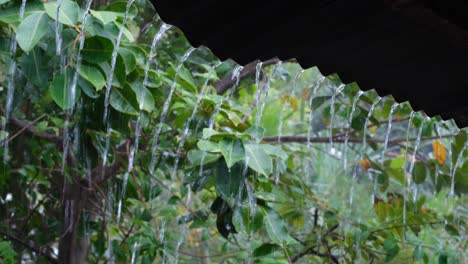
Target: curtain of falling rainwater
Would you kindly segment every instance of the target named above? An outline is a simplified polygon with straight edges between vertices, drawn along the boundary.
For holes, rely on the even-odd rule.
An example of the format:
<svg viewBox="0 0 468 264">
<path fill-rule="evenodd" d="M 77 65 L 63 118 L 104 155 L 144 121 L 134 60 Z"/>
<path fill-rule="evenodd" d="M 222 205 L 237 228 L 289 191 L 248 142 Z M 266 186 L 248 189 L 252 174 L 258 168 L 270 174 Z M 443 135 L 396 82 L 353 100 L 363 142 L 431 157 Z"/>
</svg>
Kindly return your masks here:
<svg viewBox="0 0 468 264">
<path fill-rule="evenodd" d="M 80 8 L 70 0 L 41 4 L 10 3 L 16 19 L 0 14 L 0 22 L 13 25 L 6 31 L 18 28 L 17 37 L 10 43 L 7 56 L 0 55 L 0 66 L 8 66 L 7 85 L 0 138 L 4 162 L 0 182 L 2 204 L 16 204 L 0 211 L 6 222 L 0 222 L 1 239 L 7 238 L 3 231 L 6 223 L 14 226 L 7 233 L 33 241 L 51 241 L 50 257 L 66 263 L 67 245 L 86 245 L 84 259 L 91 263 L 288 263 L 303 259 L 310 262 L 337 261 L 347 263 L 394 258 L 403 247 L 417 257 L 457 259 L 457 246 L 466 240 L 466 207 L 465 203 L 468 149 L 466 130 L 459 129 L 452 123 L 414 111 L 408 102 L 397 102 L 389 96 L 381 96 L 374 90 L 362 92 L 356 83 L 343 84 L 337 75 L 323 76 L 318 68 L 302 69 L 298 63 L 277 61 L 274 65 L 266 61 L 243 67 L 230 60 L 221 61 L 206 47 L 192 47 L 180 30 L 163 22 L 145 1 L 115 1 L 96 10 L 90 8 L 92 1 L 80 1 Z M 22 35 L 26 26 L 17 25 L 24 15 L 46 29 L 35 47 L 27 50 Z M 44 85 L 30 68 L 43 63 L 53 70 L 36 69 L 46 77 Z M 448 235 L 455 239 L 441 241 L 435 250 L 427 251 L 433 239 Z M 63 226 L 60 231 L 42 232 L 41 226 Z M 216 88 L 223 83 L 228 86 L 224 94 L 218 94 Z M 70 71 L 74 74 L 62 83 L 56 80 Z M 22 252 L 22 257 L 36 260 L 41 256 Z M 16 190 L 14 182 L 27 185 L 24 191 Z M 35 209 L 40 218 L 23 213 Z M 31 135 L 29 142 L 22 136 Z"/>
</svg>

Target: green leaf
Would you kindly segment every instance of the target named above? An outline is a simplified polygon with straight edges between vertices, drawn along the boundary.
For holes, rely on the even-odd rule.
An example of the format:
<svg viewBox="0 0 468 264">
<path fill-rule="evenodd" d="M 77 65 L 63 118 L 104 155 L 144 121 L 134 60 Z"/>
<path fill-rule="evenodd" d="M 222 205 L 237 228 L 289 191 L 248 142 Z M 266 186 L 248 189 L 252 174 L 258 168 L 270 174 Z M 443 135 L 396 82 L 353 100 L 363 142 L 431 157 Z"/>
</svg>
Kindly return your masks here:
<svg viewBox="0 0 468 264">
<path fill-rule="evenodd" d="M 272 160 L 271 158 L 265 150 L 262 145 L 256 144 L 245 144 L 244 147 L 245 147 L 246 157 L 248 160 L 248 166 L 252 169 L 266 176 L 270 175 L 272 173 L 273 169 Z"/>
<path fill-rule="evenodd" d="M 71 90 L 74 75 L 74 71 L 70 69 L 66 69 L 63 74 L 56 74 L 50 85 L 49 89 L 52 97 L 54 101 L 58 106 L 64 110 L 71 108 L 79 97 L 81 89 L 76 89 L 76 93 L 73 101 Z"/>
<path fill-rule="evenodd" d="M 116 21 L 118 17 L 122 16 L 124 14 L 110 11 L 100 11 L 90 10 L 91 15 L 95 17 L 95 18 L 99 20 L 105 25 L 112 22 Z"/>
<path fill-rule="evenodd" d="M 110 39 L 99 36 L 95 36 L 86 39 L 84 46 L 82 50 L 83 60 L 84 60 L 90 63 L 97 64 L 107 61 L 111 59 L 114 47 L 113 43 Z"/>
<path fill-rule="evenodd" d="M 244 178 L 243 171 L 244 165 L 241 163 L 236 163 L 233 167 L 229 169 L 226 165 L 226 163 L 222 161 L 218 162 L 216 171 L 215 184 L 216 191 L 219 196 L 226 198 L 234 198 L 238 196 L 241 184 Z"/>
<path fill-rule="evenodd" d="M 255 249 L 253 253 L 254 257 L 256 257 L 256 258 L 265 256 L 275 252 L 281 250 L 281 248 L 279 245 L 270 243 L 265 243 L 256 248 Z"/>
<path fill-rule="evenodd" d="M 393 237 L 388 237 L 390 238 L 385 239 L 384 244 L 384 249 L 386 253 L 386 260 L 387 262 L 392 260 L 399 252 L 399 248 L 398 243 Z"/>
<path fill-rule="evenodd" d="M 445 227 L 446 232 L 453 236 L 460 236 L 460 234 L 457 229 L 454 225 L 447 224 Z"/>
<path fill-rule="evenodd" d="M 144 110 L 150 112 L 154 110 L 155 106 L 155 102 L 153 96 L 149 90 L 143 85 L 142 80 L 141 81 L 137 81 L 133 83 L 129 84 L 132 90 L 133 90 L 136 95 L 136 99 L 138 103 L 139 109 Z"/>
<path fill-rule="evenodd" d="M 134 54 L 128 49 L 121 47 L 120 46 L 118 53 L 122 60 L 125 65 L 125 71 L 127 75 L 133 71 L 136 67 L 136 59 Z"/>
<path fill-rule="evenodd" d="M 96 89 L 96 91 L 100 91 L 106 84 L 104 77 L 98 68 L 95 66 L 90 65 L 82 64 L 79 71 L 80 76 L 82 77 L 93 85 Z"/>
<path fill-rule="evenodd" d="M 3 4 L 10 2 L 12 0 L 0 0 L 0 5 Z"/>
<path fill-rule="evenodd" d="M 414 164 L 413 179 L 416 184 L 423 184 L 426 178 L 427 172 L 425 165 L 421 162 L 417 162 Z"/>
<path fill-rule="evenodd" d="M 124 15 L 126 11 L 127 1 L 115 1 L 106 7 L 106 10 L 115 12 L 123 14 L 121 15 L 123 16 Z M 128 19 L 131 20 L 138 14 L 138 10 L 136 6 L 132 4 L 129 10 L 128 15 Z"/>
<path fill-rule="evenodd" d="M 113 108 L 120 112 L 132 115 L 138 115 L 139 113 L 136 109 L 135 105 L 136 101 L 134 101 L 134 96 L 131 92 L 126 89 L 117 89 L 113 88 L 111 92 L 110 99 L 110 103 Z"/>
<path fill-rule="evenodd" d="M 11 25 L 16 25 L 20 23 L 19 16 L 19 5 L 14 5 L 4 9 L 2 9 L 0 13 L 0 21 Z M 31 15 L 37 13 L 45 13 L 43 5 L 40 1 L 35 1 L 33 2 L 28 2 L 26 6 L 24 15 L 23 19 L 26 18 Z"/>
<path fill-rule="evenodd" d="M 415 261 L 419 261 L 423 259 L 424 255 L 424 250 L 422 246 L 420 245 L 416 246 L 413 252 L 413 260 Z"/>
<path fill-rule="evenodd" d="M 86 80 L 81 77 L 80 77 L 78 81 L 78 85 L 85 94 L 89 97 L 94 99 L 99 97 L 99 95 L 93 85 Z"/>
<path fill-rule="evenodd" d="M 42 89 L 46 89 L 48 85 L 48 81 L 49 71 L 48 62 L 45 60 L 44 51 L 38 47 L 33 49 L 27 54 L 25 54 L 21 57 L 19 66 L 27 79 L 33 84 Z"/>
<path fill-rule="evenodd" d="M 115 21 L 114 23 L 120 31 L 121 28 L 122 30 L 123 36 L 125 37 L 127 41 L 131 43 L 135 42 L 135 38 L 128 28 L 120 23 L 119 23 Z"/>
<path fill-rule="evenodd" d="M 220 147 L 219 149 L 219 144 L 216 143 L 211 141 L 203 140 L 199 140 L 197 144 L 200 150 L 208 152 L 221 152 Z"/>
<path fill-rule="evenodd" d="M 203 165 L 211 163 L 216 161 L 222 156 L 219 154 L 215 154 L 198 150 L 193 150 L 193 149 L 188 152 L 187 157 L 191 163 L 192 164 L 198 166 L 196 165 L 200 165 L 203 156 Z"/>
<path fill-rule="evenodd" d="M 29 52 L 42 38 L 47 32 L 50 19 L 49 19 L 45 13 L 37 13 L 29 16 L 24 19 L 19 26 L 16 33 L 16 37 L 18 44 L 25 52 Z"/>
<path fill-rule="evenodd" d="M 76 25 L 79 20 L 80 9 L 77 3 L 73 1 L 69 0 L 62 0 L 58 17 L 58 21 L 63 24 L 67 25 L 72 26 Z M 52 19 L 57 20 L 57 15 L 58 1 L 50 1 L 44 3 L 44 7 L 47 13 Z"/>
<path fill-rule="evenodd" d="M 266 207 L 261 207 L 260 209 L 264 217 L 263 222 L 269 237 L 274 242 L 278 244 L 282 244 L 290 239 L 286 226 L 284 222 L 278 214 L 277 212 L 270 208 Z"/>
<path fill-rule="evenodd" d="M 228 168 L 230 168 L 237 162 L 244 159 L 245 157 L 245 152 L 243 144 L 241 140 L 239 139 L 224 139 L 220 141 L 219 140 L 218 146 L 221 151 L 221 152 L 225 159 Z"/>
<path fill-rule="evenodd" d="M 285 160 L 288 158 L 288 154 L 284 151 L 283 150 L 281 146 L 275 145 L 261 144 L 260 146 L 264 149 L 267 154 L 278 157 L 284 160 Z"/>
</svg>

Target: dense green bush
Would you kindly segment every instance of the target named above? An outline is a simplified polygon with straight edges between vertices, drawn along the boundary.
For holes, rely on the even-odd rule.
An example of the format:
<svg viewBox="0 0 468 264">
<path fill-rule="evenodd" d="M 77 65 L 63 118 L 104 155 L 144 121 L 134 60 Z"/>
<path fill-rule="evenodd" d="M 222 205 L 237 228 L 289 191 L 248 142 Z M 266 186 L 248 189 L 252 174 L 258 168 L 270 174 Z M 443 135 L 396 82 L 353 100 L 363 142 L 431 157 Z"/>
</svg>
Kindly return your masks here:
<svg viewBox="0 0 468 264">
<path fill-rule="evenodd" d="M 0 165 L 0 258 L 8 264 L 20 258 L 26 262 L 93 263 L 109 262 L 183 263 L 318 263 L 388 262 L 401 263 L 466 263 L 466 247 L 468 167 L 467 132 L 437 117 L 429 119 L 421 112 L 413 112 L 408 103 L 395 104 L 391 97 L 380 98 L 375 91 L 361 92 L 355 83 L 343 85 L 337 76 L 323 77 L 316 67 L 303 71 L 297 63 L 274 60 L 246 65 L 237 78 L 234 73 L 241 69 L 232 61 L 220 62 L 206 47 L 192 48 L 179 29 L 165 26 L 147 1 L 113 1 L 108 5 L 95 4 L 86 14 L 87 1 L 30 1 L 0 0 L 0 87 L 2 127 L 0 138 L 3 161 Z M 161 40 L 154 42 L 159 31 Z M 20 7 L 26 3 L 23 15 Z"/>
</svg>

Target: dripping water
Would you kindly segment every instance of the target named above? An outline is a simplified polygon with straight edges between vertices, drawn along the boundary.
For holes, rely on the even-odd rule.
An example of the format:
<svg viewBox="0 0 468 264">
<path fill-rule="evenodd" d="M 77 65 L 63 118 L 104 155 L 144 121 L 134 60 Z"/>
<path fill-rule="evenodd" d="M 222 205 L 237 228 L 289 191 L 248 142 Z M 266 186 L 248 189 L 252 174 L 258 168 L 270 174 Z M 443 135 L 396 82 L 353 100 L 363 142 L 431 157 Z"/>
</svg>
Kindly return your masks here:
<svg viewBox="0 0 468 264">
<path fill-rule="evenodd" d="M 289 102 L 285 102 L 282 107 L 280 112 L 278 128 L 278 134 L 277 143 L 280 144 L 283 131 L 284 114 L 286 110 L 286 105 L 291 103 Z M 290 93 L 288 98 L 286 98 L 290 101 L 294 97 L 296 89 L 297 89 L 297 84 L 300 77 L 304 72 L 302 68 L 296 75 L 293 81 L 293 86 Z M 278 184 L 280 175 L 280 167 L 279 169 L 280 164 L 278 163 L 276 164 L 275 177 L 275 184 Z"/>
<path fill-rule="evenodd" d="M 407 199 L 407 187 L 409 187 L 411 183 L 411 176 L 410 176 L 405 172 L 406 170 L 406 166 L 408 155 L 408 149 L 409 141 L 410 129 L 416 112 L 412 111 L 409 118 L 408 123 L 406 135 L 405 157 L 404 160 L 403 166 L 403 170 L 405 173 L 405 181 L 404 192 L 403 199 L 404 197 L 403 208 L 403 224 L 405 227 L 406 223 L 406 213 L 407 207 L 406 203 Z"/>
<path fill-rule="evenodd" d="M 378 103 L 382 100 L 382 97 L 378 96 L 377 96 L 370 108 L 368 114 L 364 123 L 363 132 L 362 150 L 361 150 L 359 158 L 359 161 L 363 159 L 363 155 L 366 150 L 367 144 L 367 138 L 368 124 L 372 115 L 373 112 Z M 350 188 L 349 204 L 352 205 L 353 201 L 354 181 L 356 180 L 358 167 L 356 165 L 353 171 L 351 189 Z"/>
<path fill-rule="evenodd" d="M 114 73 L 119 49 L 122 36 L 123 36 L 124 26 L 122 26 L 119 31 L 114 47 L 111 57 L 111 62 L 110 69 L 107 75 L 107 80 L 105 88 L 106 88 L 105 92 L 104 103 L 104 110 L 103 121 L 107 126 L 105 140 L 105 147 L 103 152 L 102 163 L 102 175 L 104 175 L 105 165 L 106 167 L 110 145 L 110 138 L 111 130 L 109 116 L 109 103 L 111 90 L 114 77 Z M 123 20 L 121 25 L 125 25 L 127 21 L 131 6 L 135 0 L 128 0 Z"/>
<path fill-rule="evenodd" d="M 16 66 L 17 65 L 16 60 L 17 41 L 16 36 L 12 38 L 10 45 L 10 51 L 11 59 L 8 71 L 8 75 L 7 84 L 8 87 L 7 92 L 7 96 L 5 110 L 5 119 L 2 123 L 2 129 L 6 134 L 7 127 L 7 123 L 9 120 L 12 108 L 14 94 L 15 90 Z M 25 12 L 26 4 L 27 0 L 22 0 L 19 12 L 19 20 L 22 21 Z M 6 164 L 8 161 L 8 145 L 9 141 L 7 138 L 4 142 L 4 153 L 3 162 Z"/>
<path fill-rule="evenodd" d="M 387 150 L 387 148 L 391 131 L 392 127 L 394 112 L 397 108 L 399 105 L 398 103 L 394 103 L 391 108 L 390 111 L 388 118 L 387 130 L 385 136 L 384 147 L 382 153 L 382 159 L 381 164 L 383 165 L 384 163 Z"/>
<path fill-rule="evenodd" d="M 195 117 L 202 99 L 206 92 L 206 89 L 211 76 L 215 73 L 216 73 L 216 68 L 223 63 L 219 61 L 211 68 L 208 74 L 208 76 L 206 80 L 203 85 L 201 90 L 197 97 L 196 102 L 190 117 L 187 120 L 184 125 L 182 134 L 176 151 L 176 155 L 174 163 L 173 176 L 175 176 L 178 168 L 178 165 L 180 161 L 180 153 L 185 144 L 186 137 L 188 136 L 189 132 L 190 125 Z"/>
<path fill-rule="evenodd" d="M 364 93 L 363 91 L 359 90 L 355 96 L 353 100 L 352 108 L 350 114 L 348 122 L 346 128 L 344 143 L 343 157 L 344 157 L 343 161 L 344 165 L 344 171 L 346 175 L 347 167 L 347 152 L 349 137 L 350 130 L 352 125 L 353 117 L 355 110 L 356 110 L 357 104 L 360 98 Z"/>
<path fill-rule="evenodd" d="M 279 61 L 274 68 L 271 74 L 271 77 L 269 77 L 267 82 L 265 90 L 265 94 L 263 100 L 260 104 L 260 107 L 256 115 L 256 120 L 255 122 L 257 127 L 261 126 L 260 125 L 264 109 L 265 108 L 271 86 L 271 82 L 274 77 L 276 73 L 278 68 L 281 66 L 282 62 L 283 61 Z M 257 145 L 261 139 L 257 137 L 256 140 Z"/>
<path fill-rule="evenodd" d="M 408 177 L 411 179 L 415 163 L 416 159 L 417 152 L 420 144 L 423 128 L 425 124 L 429 118 L 427 117 L 423 119 L 418 132 L 416 141 L 409 169 L 408 173 Z M 413 201 L 414 203 L 417 197 L 417 186 L 413 186 L 412 188 L 414 189 L 413 196 Z M 408 186 L 409 189 L 412 186 Z"/>
<path fill-rule="evenodd" d="M 159 143 L 159 137 L 163 127 L 169 108 L 171 100 L 177 84 L 177 80 L 184 63 L 189 57 L 196 49 L 192 47 L 190 47 L 181 58 L 179 64 L 176 69 L 174 79 L 170 89 L 169 93 L 165 102 L 164 102 L 162 111 L 160 115 L 160 119 L 153 137 L 152 153 L 152 157 L 149 170 L 151 175 L 153 175 L 155 167 L 156 159 L 156 153 L 158 149 Z"/>
<path fill-rule="evenodd" d="M 215 106 L 213 113 L 210 118 L 208 125 L 208 129 L 212 129 L 214 127 L 214 123 L 215 119 L 219 113 L 224 102 L 225 101 L 229 101 L 230 97 L 234 94 L 239 84 L 241 70 L 245 67 L 241 66 L 238 66 L 234 68 L 231 78 L 231 80 L 236 80 L 235 84 L 234 85 L 230 90 L 227 96 L 226 97 L 222 97 L 219 101 Z M 204 161 L 206 157 L 206 152 L 203 152 L 200 160 L 200 164 L 199 175 L 203 175 L 203 169 Z"/>
<path fill-rule="evenodd" d="M 120 221 L 122 206 L 123 199 L 125 198 L 126 190 L 128 182 L 129 175 L 132 171 L 134 165 L 135 155 L 138 150 L 139 146 L 139 142 L 141 130 L 141 122 L 143 107 L 144 102 L 143 97 L 145 95 L 144 90 L 147 85 L 149 69 L 152 62 L 154 58 L 157 44 L 164 34 L 171 26 L 166 24 L 163 24 L 153 39 L 148 59 L 145 66 L 145 72 L 142 91 L 139 95 L 139 109 L 140 113 L 137 119 L 135 127 L 135 138 L 133 146 L 130 151 L 128 160 L 128 164 L 126 172 L 124 173 L 123 182 L 121 193 L 118 204 L 117 217 L 118 224 Z"/>
<path fill-rule="evenodd" d="M 63 146 L 62 164 L 61 171 L 63 175 L 65 169 L 67 156 L 68 155 L 70 138 L 69 132 L 70 120 L 74 112 L 74 108 L 76 96 L 76 89 L 79 76 L 79 72 L 81 68 L 82 62 L 82 57 L 81 53 L 84 47 L 86 31 L 86 24 L 88 17 L 91 5 L 93 0 L 87 0 L 82 18 L 82 22 L 78 39 L 79 44 L 78 49 L 75 56 L 76 60 L 75 66 L 75 70 L 70 88 L 70 93 L 69 97 L 66 101 L 72 102 L 70 109 L 67 109 L 66 114 L 64 125 L 63 138 L 62 146 Z M 57 40 L 57 52 L 60 52 L 60 56 L 63 56 L 61 51 L 61 47 L 62 39 Z M 58 13 L 60 8 L 60 4 L 58 4 L 57 13 Z M 56 30 L 60 30 L 57 27 Z M 59 34 L 59 35 L 61 39 L 61 34 Z M 57 25 L 61 23 L 57 23 Z M 77 126 L 74 127 L 77 128 Z"/>
<path fill-rule="evenodd" d="M 334 92 L 331 99 L 330 114 L 331 115 L 329 131 L 329 135 L 330 149 L 333 148 L 333 128 L 335 116 L 335 104 L 336 98 L 344 89 L 346 85 L 344 84 L 343 84 L 339 86 Z"/>
</svg>

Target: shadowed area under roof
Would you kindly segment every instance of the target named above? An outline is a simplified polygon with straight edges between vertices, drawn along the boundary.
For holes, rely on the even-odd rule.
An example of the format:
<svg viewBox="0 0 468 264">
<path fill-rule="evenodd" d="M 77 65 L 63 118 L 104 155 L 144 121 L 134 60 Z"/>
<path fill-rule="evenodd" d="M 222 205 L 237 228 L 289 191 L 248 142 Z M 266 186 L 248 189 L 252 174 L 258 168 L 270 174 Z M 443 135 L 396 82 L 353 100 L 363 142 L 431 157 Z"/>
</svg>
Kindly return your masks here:
<svg viewBox="0 0 468 264">
<path fill-rule="evenodd" d="M 311 0 L 307 4 L 300 1 L 242 1 L 225 2 L 206 0 L 178 1 L 160 0 L 154 1 L 156 9 L 163 20 L 180 28 L 194 46 L 204 45 L 210 48 L 221 59 L 231 58 L 240 64 L 246 64 L 257 59 L 266 60 L 276 56 L 282 59 L 296 58 L 305 69 L 317 65 L 324 75 L 337 73 L 345 83 L 356 81 L 363 90 L 376 89 L 380 95 L 393 95 L 398 102 L 409 101 L 415 110 L 423 110 L 430 116 L 440 115 L 445 119 L 454 118 L 460 128 L 468 126 L 468 81 L 466 77 L 468 66 L 468 35 L 466 19 L 461 15 L 468 13 L 468 6 L 465 1 L 452 1 L 450 5 L 441 0 L 426 1 L 326 0 Z"/>
</svg>

